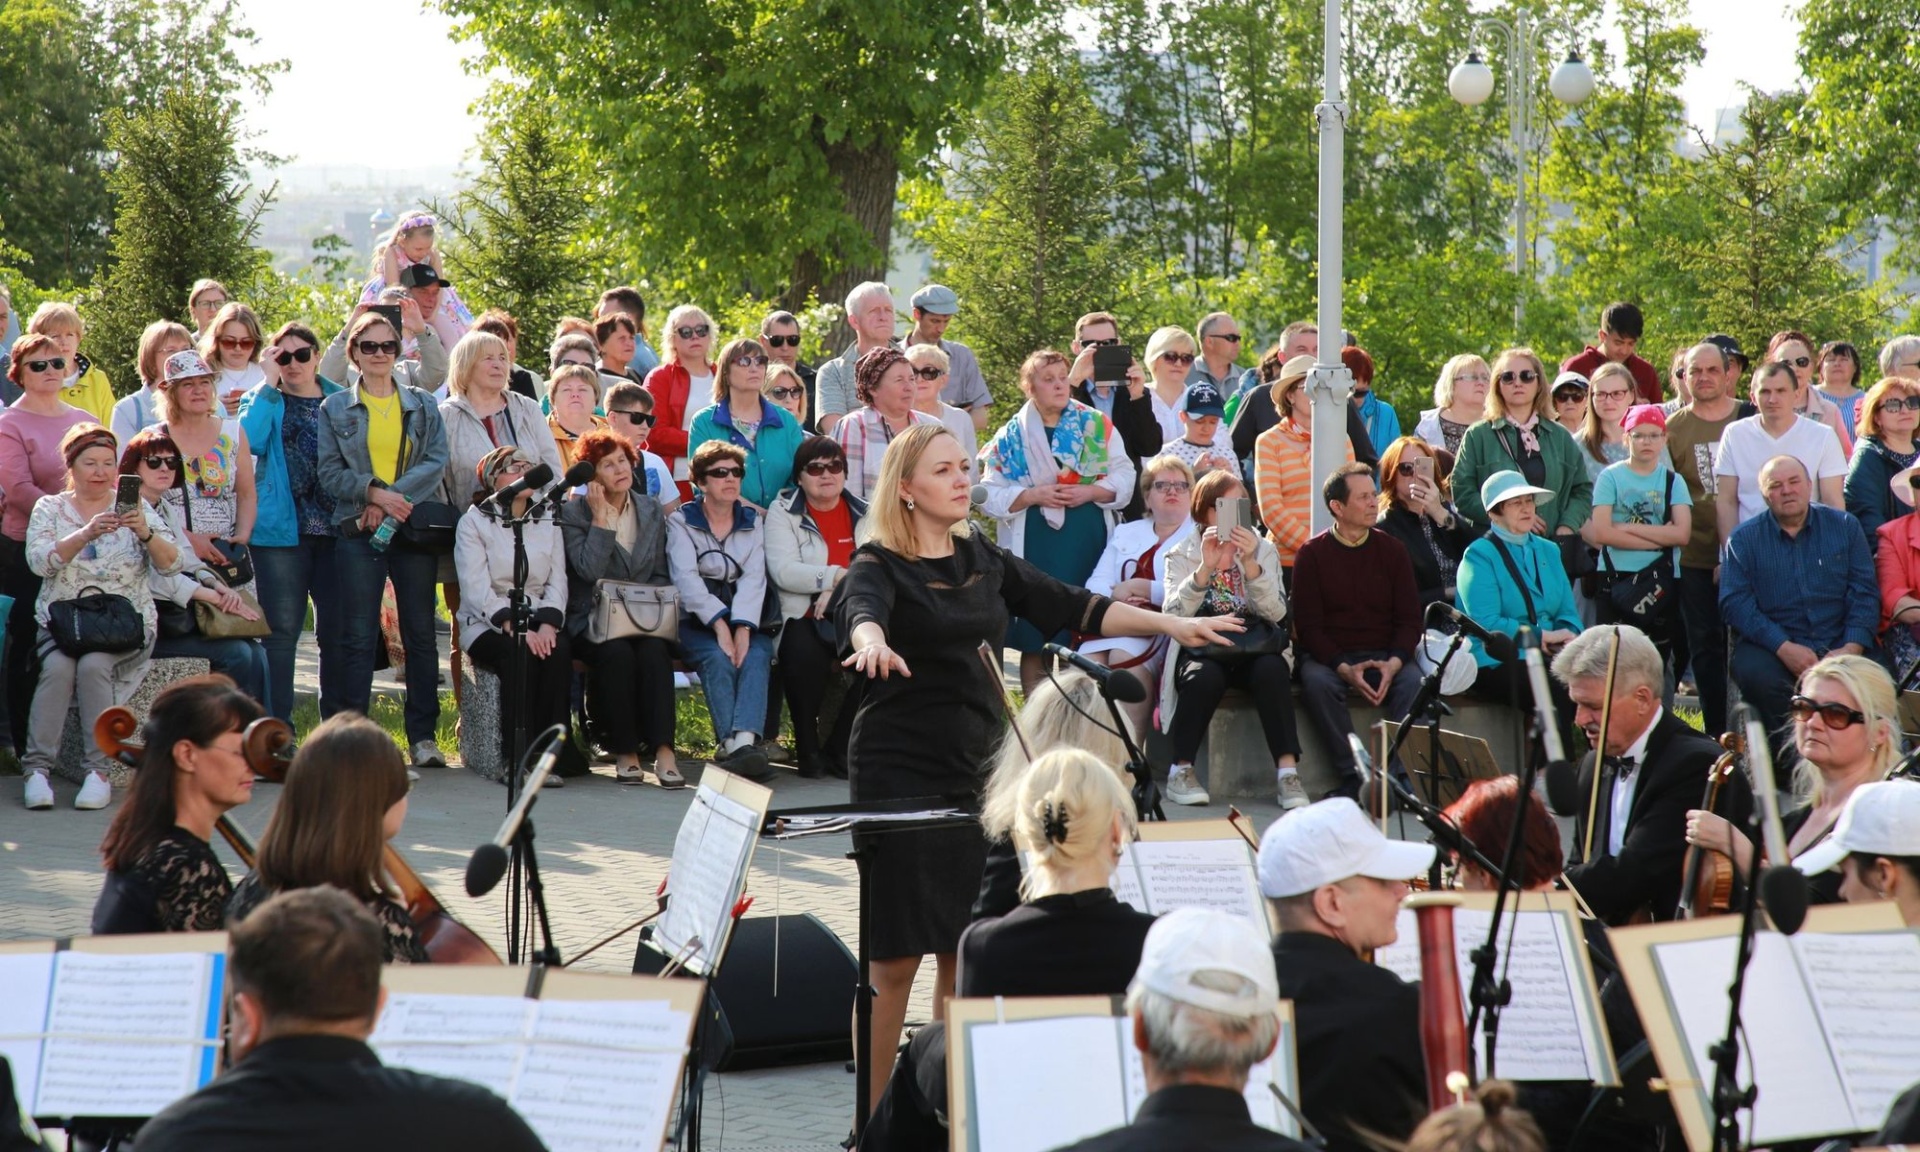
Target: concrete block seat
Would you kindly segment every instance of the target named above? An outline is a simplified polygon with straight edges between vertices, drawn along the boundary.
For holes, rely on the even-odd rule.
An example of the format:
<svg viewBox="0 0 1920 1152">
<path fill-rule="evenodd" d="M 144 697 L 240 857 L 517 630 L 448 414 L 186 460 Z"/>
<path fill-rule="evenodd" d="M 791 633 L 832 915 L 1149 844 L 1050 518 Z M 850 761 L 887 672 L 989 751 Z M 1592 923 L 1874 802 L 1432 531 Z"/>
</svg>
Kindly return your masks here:
<svg viewBox="0 0 1920 1152">
<path fill-rule="evenodd" d="M 461 666 L 462 700 L 457 730 L 459 762 L 469 770 L 495 782 L 504 782 L 508 773 L 500 738 L 500 678 L 467 659 Z"/>
<path fill-rule="evenodd" d="M 190 677 L 207 674 L 211 668 L 205 658 L 164 658 L 150 661 L 147 674 L 139 687 L 125 703 L 143 722 L 156 696 L 169 685 Z M 83 752 L 94 743 L 90 724 L 83 732 L 78 709 L 70 706 L 54 771 L 59 777 L 77 784 L 84 781 Z M 124 789 L 130 782 L 132 769 L 113 763 L 108 772 L 110 782 L 116 791 Z"/>
</svg>

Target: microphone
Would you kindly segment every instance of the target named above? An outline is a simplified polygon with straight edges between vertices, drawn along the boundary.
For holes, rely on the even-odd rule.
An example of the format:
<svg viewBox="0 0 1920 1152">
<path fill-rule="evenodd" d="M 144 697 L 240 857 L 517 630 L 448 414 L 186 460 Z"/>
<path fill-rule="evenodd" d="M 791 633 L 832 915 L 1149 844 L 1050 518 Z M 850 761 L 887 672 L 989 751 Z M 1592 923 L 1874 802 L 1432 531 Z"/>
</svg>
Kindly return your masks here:
<svg viewBox="0 0 1920 1152">
<path fill-rule="evenodd" d="M 478 897 L 492 890 L 504 874 L 508 863 L 507 848 L 517 836 L 527 814 L 556 761 L 566 735 L 564 727 L 556 724 L 544 732 L 535 742 L 535 748 L 544 745 L 544 750 L 527 776 L 518 800 L 491 841 L 478 847 L 471 856 L 466 872 L 465 886 L 469 896 Z"/>
<path fill-rule="evenodd" d="M 1146 701 L 1146 687 L 1137 679 L 1101 664 L 1078 652 L 1053 643 L 1042 645 L 1045 651 L 1060 658 L 1097 682 L 1104 697 L 1122 703 L 1137 703 Z"/>
<path fill-rule="evenodd" d="M 1374 764 L 1364 742 L 1356 733 L 1348 732 L 1347 739 L 1354 763 L 1354 770 L 1359 779 L 1362 792 L 1371 785 L 1375 771 Z"/>
<path fill-rule="evenodd" d="M 541 488 L 552 482 L 554 475 L 552 467 L 545 463 L 537 463 L 520 477 L 488 498 L 486 502 L 500 508 L 508 508 L 521 495 Z"/>
<path fill-rule="evenodd" d="M 1546 669 L 1536 633 L 1529 630 L 1528 640 L 1522 646 L 1533 698 L 1533 705 L 1542 734 L 1542 739 L 1549 764 L 1564 763 L 1566 758 L 1552 704 Z"/>
<path fill-rule="evenodd" d="M 1771 863 L 1759 876 L 1760 893 L 1769 916 L 1778 930 L 1785 935 L 1795 934 L 1804 922 L 1809 900 L 1806 877 L 1793 868 L 1780 815 L 1770 744 L 1760 715 L 1750 704 L 1742 703 L 1736 711 L 1736 723 L 1745 734 L 1752 789 L 1760 804 L 1762 837 Z"/>
<path fill-rule="evenodd" d="M 1512 638 L 1503 633 L 1494 632 L 1477 623 L 1470 616 L 1444 601 L 1435 601 L 1429 605 L 1428 612 L 1438 611 L 1461 630 L 1480 642 L 1489 656 L 1503 663 L 1516 656 L 1516 647 Z"/>
<path fill-rule="evenodd" d="M 975 483 L 970 490 L 970 503 L 973 509 L 984 509 L 988 498 L 988 487 L 984 484 Z"/>
</svg>

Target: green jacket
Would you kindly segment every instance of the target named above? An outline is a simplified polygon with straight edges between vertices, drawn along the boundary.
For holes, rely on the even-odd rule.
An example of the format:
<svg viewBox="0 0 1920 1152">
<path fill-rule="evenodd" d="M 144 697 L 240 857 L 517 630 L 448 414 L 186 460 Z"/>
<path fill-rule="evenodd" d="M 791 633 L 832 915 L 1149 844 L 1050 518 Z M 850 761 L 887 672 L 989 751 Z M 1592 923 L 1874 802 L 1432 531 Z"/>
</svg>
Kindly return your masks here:
<svg viewBox="0 0 1920 1152">
<path fill-rule="evenodd" d="M 1505 418 L 1474 423 L 1463 436 L 1450 483 L 1457 511 L 1482 529 L 1490 523 L 1481 500 L 1481 485 L 1490 475 L 1503 470 L 1521 471 L 1518 461 L 1520 448 L 1519 431 Z M 1592 485 L 1578 444 L 1563 427 L 1543 417 L 1535 428 L 1547 474 L 1543 487 L 1552 490 L 1556 496 L 1539 507 L 1550 536 L 1562 527 L 1577 531 L 1586 524 L 1591 512 Z"/>
</svg>

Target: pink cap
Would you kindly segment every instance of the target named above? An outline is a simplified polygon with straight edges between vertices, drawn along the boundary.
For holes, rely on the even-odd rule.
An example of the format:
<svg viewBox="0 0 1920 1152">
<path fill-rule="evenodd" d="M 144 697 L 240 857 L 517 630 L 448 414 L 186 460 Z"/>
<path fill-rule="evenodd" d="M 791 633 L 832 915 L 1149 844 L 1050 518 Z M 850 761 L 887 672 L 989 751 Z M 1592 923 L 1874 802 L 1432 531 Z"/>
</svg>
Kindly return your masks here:
<svg viewBox="0 0 1920 1152">
<path fill-rule="evenodd" d="M 1629 432 L 1638 426 L 1651 424 L 1665 431 L 1667 424 L 1664 409 L 1658 404 L 1642 404 L 1630 408 L 1623 421 L 1624 429 Z"/>
</svg>

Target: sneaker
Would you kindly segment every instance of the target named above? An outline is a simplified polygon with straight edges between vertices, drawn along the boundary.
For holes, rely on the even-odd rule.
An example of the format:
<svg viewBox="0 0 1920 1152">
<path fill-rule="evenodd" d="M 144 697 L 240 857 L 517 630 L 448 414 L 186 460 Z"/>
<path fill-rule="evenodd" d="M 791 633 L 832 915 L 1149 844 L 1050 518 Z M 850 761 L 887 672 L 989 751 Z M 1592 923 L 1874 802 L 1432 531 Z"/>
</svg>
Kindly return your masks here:
<svg viewBox="0 0 1920 1152">
<path fill-rule="evenodd" d="M 446 762 L 435 741 L 430 739 L 416 742 L 412 748 L 413 765 L 420 767 L 446 767 Z"/>
<path fill-rule="evenodd" d="M 420 774 L 412 768 L 407 768 L 407 774 L 410 784 L 418 783 L 420 779 Z"/>
<path fill-rule="evenodd" d="M 1297 772 L 1283 772 L 1278 774 L 1278 802 L 1283 811 L 1291 811 L 1307 807 L 1311 802 Z"/>
<path fill-rule="evenodd" d="M 615 774 L 617 780 L 624 783 L 642 783 L 646 777 L 646 771 L 645 766 L 636 760 L 632 764 L 616 765 Z"/>
<path fill-rule="evenodd" d="M 24 805 L 29 810 L 47 810 L 54 806 L 55 798 L 47 774 L 42 772 L 29 772 L 26 777 L 24 791 Z"/>
<path fill-rule="evenodd" d="M 97 810 L 105 808 L 109 804 L 112 792 L 110 783 L 106 778 L 95 772 L 89 772 L 74 802 L 74 807 L 78 810 Z"/>
<path fill-rule="evenodd" d="M 1194 776 L 1190 766 L 1176 766 L 1169 773 L 1164 792 L 1166 798 L 1177 804 L 1191 806 L 1209 804 L 1210 795 Z"/>
</svg>

